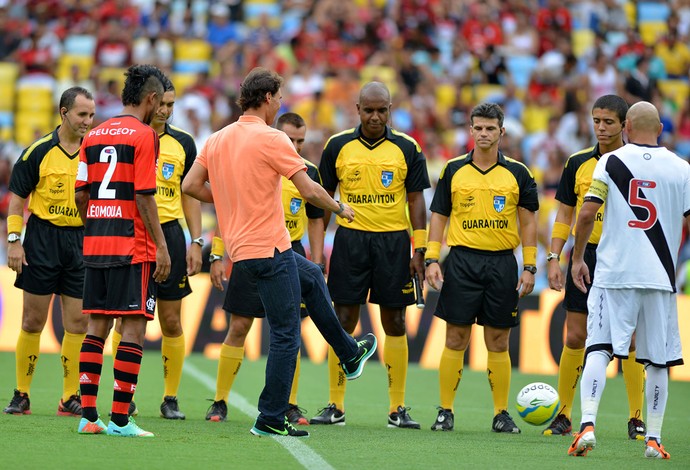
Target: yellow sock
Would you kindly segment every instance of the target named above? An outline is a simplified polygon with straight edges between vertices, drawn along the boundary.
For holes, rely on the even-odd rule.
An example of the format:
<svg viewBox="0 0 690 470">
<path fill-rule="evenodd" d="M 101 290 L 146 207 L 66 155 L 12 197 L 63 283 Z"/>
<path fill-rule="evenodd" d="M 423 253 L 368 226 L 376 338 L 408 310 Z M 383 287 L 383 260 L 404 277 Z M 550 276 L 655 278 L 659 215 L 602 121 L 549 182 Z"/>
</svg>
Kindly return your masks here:
<svg viewBox="0 0 690 470">
<path fill-rule="evenodd" d="M 346 389 L 346 378 L 344 373 L 339 364 L 340 361 L 333 349 L 329 346 L 328 358 L 329 380 L 329 403 L 335 404 L 336 408 L 344 412 L 344 401 Z"/>
<path fill-rule="evenodd" d="M 20 392 L 29 394 L 34 372 L 38 360 L 40 347 L 40 339 L 41 333 L 28 333 L 22 329 L 18 337 L 16 347 L 16 368 L 17 388 Z"/>
<path fill-rule="evenodd" d="M 458 386 L 462 377 L 464 366 L 464 358 L 465 350 L 454 350 L 444 347 L 441 357 L 439 367 L 440 397 L 440 406 L 445 409 L 453 410 L 453 406 Z"/>
<path fill-rule="evenodd" d="M 163 363 L 164 379 L 164 396 L 177 396 L 182 374 L 183 365 L 185 356 L 185 341 L 184 334 L 174 338 L 165 336 L 162 337 L 161 351 Z"/>
<path fill-rule="evenodd" d="M 562 411 L 558 411 L 563 414 L 569 419 L 571 419 L 572 408 L 578 382 L 581 375 L 584 358 L 585 349 L 572 349 L 564 345 L 561 356 L 559 365 L 558 392 Z"/>
<path fill-rule="evenodd" d="M 112 332 L 112 356 L 115 357 L 117 353 L 117 350 L 122 338 L 122 335 L 117 330 L 113 329 Z"/>
<path fill-rule="evenodd" d="M 224 400 L 227 404 L 229 394 L 236 376 L 240 369 L 243 359 L 244 351 L 244 347 L 233 347 L 223 344 L 221 347 L 218 365 L 216 392 L 214 401 Z"/>
<path fill-rule="evenodd" d="M 301 358 L 301 353 L 302 352 L 298 351 L 296 366 L 292 384 L 289 400 L 289 404 L 297 404 L 297 395 L 299 379 Z"/>
<path fill-rule="evenodd" d="M 73 395 L 77 394 L 80 388 L 79 379 L 79 367 L 81 346 L 86 334 L 75 334 L 65 331 L 61 348 L 61 360 L 63 368 L 63 391 L 62 398 L 65 402 Z"/>
<path fill-rule="evenodd" d="M 508 409 L 508 399 L 511 375 L 511 361 L 508 351 L 500 352 L 492 352 L 488 351 L 487 368 L 488 378 L 491 389 L 494 405 L 494 415 Z"/>
<path fill-rule="evenodd" d="M 633 350 L 629 355 L 628 359 L 622 360 L 623 376 L 628 397 L 630 418 L 635 418 L 642 419 L 642 409 L 644 401 L 644 386 L 645 382 L 644 367 L 642 364 L 636 362 L 636 354 Z"/>
<path fill-rule="evenodd" d="M 389 401 L 390 413 L 396 412 L 399 406 L 405 407 L 405 397 L 406 379 L 408 368 L 408 345 L 406 335 L 400 336 L 392 336 L 386 335 L 385 340 L 383 358 L 388 372 L 389 394 Z"/>
</svg>

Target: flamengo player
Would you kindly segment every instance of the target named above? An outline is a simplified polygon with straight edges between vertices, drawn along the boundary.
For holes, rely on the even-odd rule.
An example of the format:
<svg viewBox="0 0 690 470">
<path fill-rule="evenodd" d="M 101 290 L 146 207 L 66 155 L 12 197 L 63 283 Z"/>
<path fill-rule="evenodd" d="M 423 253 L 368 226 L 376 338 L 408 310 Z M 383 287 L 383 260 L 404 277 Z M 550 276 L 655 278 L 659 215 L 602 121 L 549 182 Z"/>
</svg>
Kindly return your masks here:
<svg viewBox="0 0 690 470">
<path fill-rule="evenodd" d="M 583 257 L 586 243 L 591 233 L 597 211 L 604 202 L 606 211 L 593 282 L 588 299 L 588 320 L 585 367 L 581 378 L 581 427 L 568 451 L 568 455 L 583 456 L 596 445 L 594 430 L 597 413 L 606 380 L 606 368 L 612 357 L 627 358 L 632 334 L 636 333 L 637 361 L 646 365 L 647 381 L 646 391 L 647 405 L 646 457 L 668 459 L 670 455 L 661 444 L 661 429 L 668 396 L 668 367 L 683 364 L 677 316 L 675 272 L 682 231 L 682 214 L 687 222 L 690 218 L 690 166 L 675 154 L 656 144 L 662 129 L 657 109 L 649 102 L 638 102 L 627 112 L 625 129 L 631 143 L 601 157 L 594 170 L 593 179 L 578 218 L 572 260 L 572 275 L 575 285 L 585 293 L 590 274 Z"/>
<path fill-rule="evenodd" d="M 77 431 L 82 434 L 102 434 L 129 437 L 153 437 L 152 433 L 142 430 L 128 415 L 128 409 L 138 381 L 146 323 L 154 318 L 158 282 L 165 281 L 170 271 L 170 261 L 164 236 L 159 221 L 154 197 L 156 189 L 156 161 L 159 151 L 158 134 L 148 126 L 160 104 L 164 91 L 164 75 L 155 66 L 135 65 L 128 69 L 122 94 L 123 112 L 90 131 L 82 143 L 75 198 L 81 217 L 85 224 L 84 249 L 85 274 L 83 312 L 90 315 L 87 335 L 83 342 L 80 357 L 80 386 L 82 401 L 82 418 Z M 118 346 L 114 362 L 114 388 L 111 421 L 106 429 L 97 412 L 96 403 L 102 367 L 104 343 L 115 317 L 122 317 L 122 339 Z"/>
</svg>

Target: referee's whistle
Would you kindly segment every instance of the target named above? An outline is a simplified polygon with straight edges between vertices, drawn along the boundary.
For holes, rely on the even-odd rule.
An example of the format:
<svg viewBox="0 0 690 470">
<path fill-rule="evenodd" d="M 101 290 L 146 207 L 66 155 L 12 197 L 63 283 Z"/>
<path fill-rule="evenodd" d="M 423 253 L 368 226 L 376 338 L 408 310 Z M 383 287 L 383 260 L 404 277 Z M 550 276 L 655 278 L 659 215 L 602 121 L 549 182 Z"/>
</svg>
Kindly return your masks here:
<svg viewBox="0 0 690 470">
<path fill-rule="evenodd" d="M 419 278 L 418 273 L 414 273 L 413 278 L 414 276 L 414 281 L 416 300 L 416 307 L 420 309 L 424 309 L 425 305 L 423 294 L 422 284 Z"/>
</svg>

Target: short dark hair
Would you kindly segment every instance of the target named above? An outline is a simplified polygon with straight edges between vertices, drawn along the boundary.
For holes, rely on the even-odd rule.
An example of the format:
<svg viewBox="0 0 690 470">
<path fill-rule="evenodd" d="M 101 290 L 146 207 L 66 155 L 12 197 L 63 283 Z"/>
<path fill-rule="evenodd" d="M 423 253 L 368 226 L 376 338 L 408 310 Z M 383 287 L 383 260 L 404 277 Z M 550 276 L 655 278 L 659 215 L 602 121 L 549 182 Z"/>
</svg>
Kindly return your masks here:
<svg viewBox="0 0 690 470">
<path fill-rule="evenodd" d="M 162 95 L 164 92 L 164 82 L 166 79 L 165 75 L 155 66 L 147 64 L 137 64 L 129 67 L 125 74 L 126 78 L 124 87 L 121 94 L 122 104 L 125 106 L 137 106 L 141 104 L 146 95 L 155 92 Z"/>
<path fill-rule="evenodd" d="M 474 117 L 478 117 L 490 119 L 497 119 L 499 127 L 503 127 L 504 119 L 504 112 L 498 104 L 490 102 L 487 102 L 476 105 L 472 110 L 470 114 L 470 123 L 473 124 Z"/>
<path fill-rule="evenodd" d="M 262 67 L 256 67 L 250 71 L 243 81 L 240 87 L 240 94 L 237 103 L 243 111 L 250 109 L 259 109 L 266 98 L 266 93 L 277 94 L 283 83 L 283 78 L 275 72 Z"/>
<path fill-rule="evenodd" d="M 170 91 L 175 92 L 175 87 L 173 83 L 167 75 L 163 75 L 163 84 L 164 92 L 166 92 Z"/>
<path fill-rule="evenodd" d="M 59 107 L 58 110 L 62 110 L 62 108 L 66 108 L 69 111 L 74 105 L 77 96 L 81 95 L 90 100 L 94 100 L 92 93 L 86 89 L 78 86 L 73 87 L 69 88 L 62 93 L 59 103 Z"/>
<path fill-rule="evenodd" d="M 292 112 L 288 112 L 281 115 L 278 119 L 276 123 L 276 128 L 281 130 L 285 124 L 289 124 L 293 126 L 298 129 L 307 126 L 304 120 L 299 114 Z"/>
<path fill-rule="evenodd" d="M 621 96 L 611 94 L 607 95 L 604 95 L 598 98 L 594 103 L 591 110 L 598 109 L 606 109 L 615 112 L 621 123 L 625 122 L 628 109 L 628 106 L 625 100 Z"/>
</svg>

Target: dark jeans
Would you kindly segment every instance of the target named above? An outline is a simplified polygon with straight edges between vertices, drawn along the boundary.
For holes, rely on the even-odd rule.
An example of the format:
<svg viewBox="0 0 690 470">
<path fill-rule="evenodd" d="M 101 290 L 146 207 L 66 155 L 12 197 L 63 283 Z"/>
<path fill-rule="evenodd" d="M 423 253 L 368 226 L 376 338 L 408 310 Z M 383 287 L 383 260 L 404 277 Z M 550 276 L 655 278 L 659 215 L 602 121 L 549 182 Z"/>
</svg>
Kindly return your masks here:
<svg viewBox="0 0 690 470">
<path fill-rule="evenodd" d="M 296 359 L 300 344 L 300 299 L 304 298 L 305 303 L 316 326 L 341 360 L 348 360 L 355 356 L 357 351 L 357 344 L 341 327 L 334 311 L 323 276 L 319 267 L 305 258 L 289 249 L 281 253 L 275 250 L 273 258 L 254 259 L 239 261 L 233 266 L 237 269 L 241 269 L 256 279 L 259 295 L 264 307 L 269 328 L 270 345 L 265 374 L 265 385 L 259 397 L 258 408 L 260 413 L 258 419 L 269 425 L 279 426 L 283 425 L 296 364 Z"/>
<path fill-rule="evenodd" d="M 294 254 L 298 270 L 302 297 L 312 320 L 324 338 L 333 348 L 337 356 L 343 361 L 349 360 L 356 355 L 358 347 L 356 341 L 342 328 L 334 310 L 331 298 L 323 275 L 319 267 L 299 254 Z"/>
</svg>

